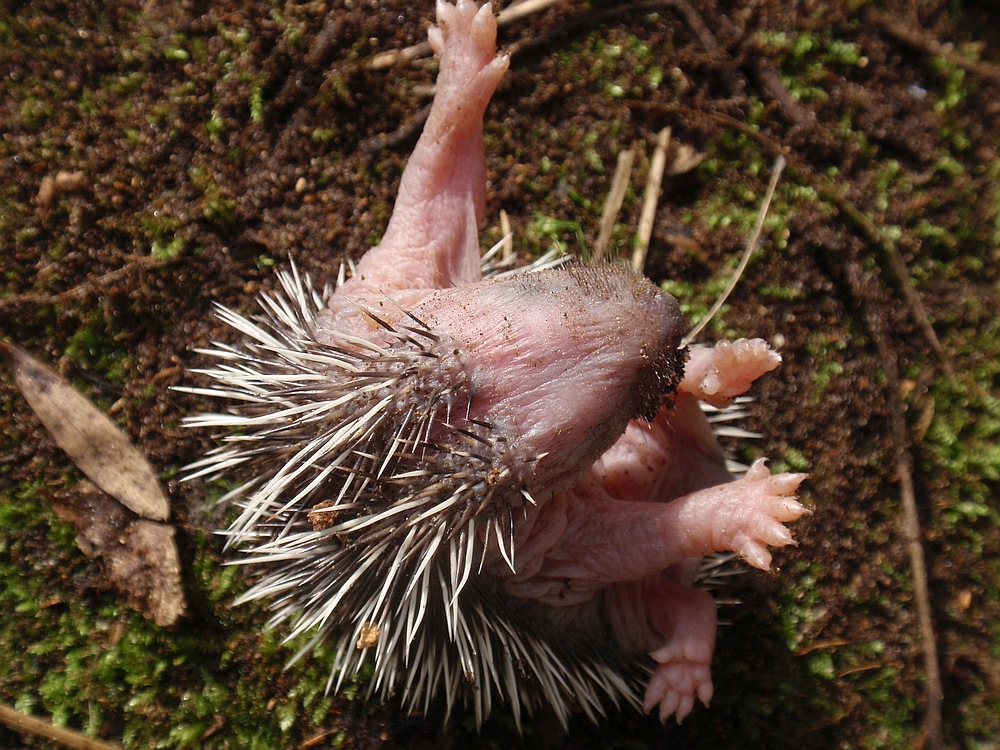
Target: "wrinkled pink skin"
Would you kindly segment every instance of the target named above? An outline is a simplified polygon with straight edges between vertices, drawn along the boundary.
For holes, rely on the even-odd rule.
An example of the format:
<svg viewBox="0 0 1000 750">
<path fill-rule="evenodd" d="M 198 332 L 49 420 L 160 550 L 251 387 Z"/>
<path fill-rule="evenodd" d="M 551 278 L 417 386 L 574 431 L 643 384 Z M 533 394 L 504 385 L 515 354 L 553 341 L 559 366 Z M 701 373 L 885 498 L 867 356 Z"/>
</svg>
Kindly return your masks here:
<svg viewBox="0 0 1000 750">
<path fill-rule="evenodd" d="M 441 62 L 435 98 L 422 135 L 404 171 L 392 217 L 380 245 L 368 251 L 358 263 L 355 274 L 339 290 L 332 307 L 338 325 L 361 323 L 353 305 L 346 299 L 388 295 L 410 310 L 427 297 L 430 290 L 444 289 L 482 279 L 478 229 L 485 215 L 486 167 L 482 130 L 484 110 L 510 62 L 507 54 L 496 55 L 496 22 L 489 10 L 479 13 L 473 3 L 460 2 L 457 7 L 444 3 L 437 4 L 438 26 L 429 30 L 429 41 Z"/>
<path fill-rule="evenodd" d="M 599 616 L 623 649 L 650 653 L 656 663 L 644 700 L 645 710 L 683 720 L 698 699 L 707 705 L 713 693 L 710 671 L 716 628 L 716 610 L 710 595 L 691 586 L 700 556 L 719 551 L 735 551 L 753 566 L 767 570 L 771 559 L 767 547 L 794 543 L 784 525 L 806 512 L 794 497 L 803 474 L 770 474 L 761 458 L 738 480 L 727 471 L 723 454 L 697 402 L 723 407 L 781 361 L 760 338 L 693 347 L 674 406 L 662 408 L 652 423 L 621 416 L 628 410 L 615 402 L 616 374 L 642 355 L 644 338 L 676 335 L 673 307 L 660 300 L 645 308 L 635 300 L 588 297 L 579 289 L 567 290 L 578 302 L 552 294 L 524 294 L 516 284 L 481 281 L 478 229 L 484 215 L 485 179 L 482 127 L 484 111 L 509 62 L 495 51 L 496 24 L 488 5 L 479 9 L 469 0 L 437 4 L 438 27 L 430 29 L 430 42 L 441 61 L 435 101 L 422 135 L 404 173 L 395 208 L 382 243 L 363 256 L 353 277 L 337 290 L 324 323 L 331 330 L 371 334 L 376 326 L 358 311 L 359 305 L 395 322 L 408 310 L 472 351 L 477 411 L 523 442 L 525 454 L 558 454 L 562 468 L 539 471 L 531 492 L 538 503 L 516 526 L 514 573 L 497 553 L 487 559 L 487 572 L 502 578 L 507 593 L 559 609 L 553 620 Z"/>
</svg>

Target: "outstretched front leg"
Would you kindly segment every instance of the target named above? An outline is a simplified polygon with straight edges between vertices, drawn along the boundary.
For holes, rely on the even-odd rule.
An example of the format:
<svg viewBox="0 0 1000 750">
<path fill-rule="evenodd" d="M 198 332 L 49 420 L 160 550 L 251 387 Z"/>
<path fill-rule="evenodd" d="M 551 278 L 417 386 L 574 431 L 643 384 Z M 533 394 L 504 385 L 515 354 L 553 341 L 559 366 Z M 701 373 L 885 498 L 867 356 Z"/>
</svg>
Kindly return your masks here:
<svg viewBox="0 0 1000 750">
<path fill-rule="evenodd" d="M 576 484 L 560 536 L 552 541 L 541 562 L 529 564 L 530 575 L 515 576 L 508 584 L 516 594 L 550 599 L 555 604 L 577 599 L 610 584 L 643 579 L 675 565 L 716 552 L 735 551 L 754 567 L 768 569 L 772 556 L 766 547 L 793 544 L 792 536 L 783 524 L 796 520 L 808 510 L 795 500 L 795 493 L 806 474 L 770 474 L 763 459 L 757 459 L 745 475 L 732 482 L 699 490 L 666 503 L 618 500 L 608 495 L 593 477 Z M 541 510 L 542 517 L 561 508 L 558 502 Z"/>
<path fill-rule="evenodd" d="M 380 246 L 370 250 L 358 264 L 356 274 L 341 289 L 341 294 L 356 297 L 405 290 L 445 288 L 481 279 L 478 229 L 485 212 L 486 170 L 482 130 L 485 109 L 510 62 L 507 53 L 496 55 L 496 20 L 488 3 L 479 9 L 472 0 L 460 0 L 454 5 L 440 1 L 437 5 L 438 26 L 429 30 L 429 39 L 441 62 L 436 94 L 424 130 L 405 169 L 393 213 Z"/>
</svg>

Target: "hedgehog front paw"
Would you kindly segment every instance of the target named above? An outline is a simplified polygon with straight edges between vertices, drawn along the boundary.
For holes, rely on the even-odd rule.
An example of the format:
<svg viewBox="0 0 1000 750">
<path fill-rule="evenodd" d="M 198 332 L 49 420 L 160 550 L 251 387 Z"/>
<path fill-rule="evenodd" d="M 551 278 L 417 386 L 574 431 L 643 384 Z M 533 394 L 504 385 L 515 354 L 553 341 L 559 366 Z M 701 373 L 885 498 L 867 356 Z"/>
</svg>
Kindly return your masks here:
<svg viewBox="0 0 1000 750">
<path fill-rule="evenodd" d="M 735 341 L 720 341 L 711 347 L 697 346 L 691 348 L 689 361 L 685 369 L 685 376 L 680 388 L 719 408 L 729 404 L 732 399 L 745 393 L 756 379 L 779 366 L 781 359 L 780 354 L 772 350 L 766 341 L 760 338 L 746 339 L 741 338 Z"/>
<path fill-rule="evenodd" d="M 496 54 L 497 23 L 489 2 L 480 7 L 472 0 L 459 0 L 454 4 L 439 1 L 437 5 L 437 25 L 429 29 L 428 38 L 440 61 L 436 101 L 455 101 L 455 107 L 468 108 L 469 101 L 482 102 L 483 108 L 492 95 L 509 64 L 509 57 L 506 53 Z M 477 107 L 472 107 L 472 111 L 479 111 Z"/>
<path fill-rule="evenodd" d="M 444 60 L 446 48 L 460 46 L 463 53 L 479 57 L 485 60 L 491 59 L 494 53 L 497 30 L 497 22 L 489 3 L 479 6 L 472 0 L 459 0 L 454 4 L 440 0 L 436 5 L 437 29 L 432 28 L 429 34 L 431 45 L 437 55 Z"/>
<path fill-rule="evenodd" d="M 676 637 L 651 655 L 659 663 L 646 690 L 643 707 L 648 714 L 659 704 L 659 720 L 664 723 L 672 714 L 679 724 L 692 712 L 696 698 L 708 706 L 714 691 L 710 669 L 712 646 L 711 639 L 689 633 L 689 637 Z"/>
<path fill-rule="evenodd" d="M 718 550 L 730 550 L 739 554 L 750 564 L 762 570 L 768 570 L 772 559 L 768 546 L 779 547 L 795 543 L 784 523 L 793 521 L 810 511 L 794 499 L 797 488 L 807 475 L 800 473 L 784 473 L 772 475 L 766 466 L 766 458 L 756 460 L 744 476 L 731 483 L 706 491 L 720 493 L 713 521 L 713 532 Z"/>
</svg>

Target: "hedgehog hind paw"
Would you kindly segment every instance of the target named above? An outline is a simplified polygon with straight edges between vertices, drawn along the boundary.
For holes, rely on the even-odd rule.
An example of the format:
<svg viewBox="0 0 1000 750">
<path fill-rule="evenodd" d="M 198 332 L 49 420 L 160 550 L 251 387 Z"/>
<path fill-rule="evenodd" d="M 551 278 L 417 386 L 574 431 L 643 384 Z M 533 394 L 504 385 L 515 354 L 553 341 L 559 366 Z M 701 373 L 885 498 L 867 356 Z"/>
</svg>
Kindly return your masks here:
<svg viewBox="0 0 1000 750">
<path fill-rule="evenodd" d="M 711 679 L 710 663 L 681 659 L 659 664 L 652 677 L 646 691 L 643 703 L 643 707 L 646 713 L 651 713 L 658 705 L 660 721 L 664 723 L 673 715 L 678 724 L 693 711 L 696 698 L 707 707 L 715 690 Z"/>
</svg>

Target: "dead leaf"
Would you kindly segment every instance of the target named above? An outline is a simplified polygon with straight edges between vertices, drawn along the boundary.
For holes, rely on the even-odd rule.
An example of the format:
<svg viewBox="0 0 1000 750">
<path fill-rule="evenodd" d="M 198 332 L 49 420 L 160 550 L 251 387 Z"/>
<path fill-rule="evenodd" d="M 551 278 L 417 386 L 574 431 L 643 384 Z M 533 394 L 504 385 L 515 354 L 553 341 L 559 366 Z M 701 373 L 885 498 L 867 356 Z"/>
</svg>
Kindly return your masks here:
<svg viewBox="0 0 1000 750">
<path fill-rule="evenodd" d="M 158 478 L 146 459 L 128 440 L 116 425 L 87 399 L 49 369 L 16 347 L 0 343 L 0 356 L 11 372 L 18 387 L 33 410 L 51 434 L 56 443 L 95 484 L 139 516 L 165 522 L 169 515 L 169 503 L 160 486 Z"/>
<path fill-rule="evenodd" d="M 57 513 L 77 528 L 77 544 L 87 557 L 103 559 L 107 586 L 126 596 L 128 603 L 161 626 L 172 626 L 185 611 L 179 559 L 174 538 L 175 528 L 165 522 L 169 514 L 169 503 L 150 464 L 107 416 L 56 374 L 18 348 L 0 343 L 0 359 L 6 364 L 23 395 L 56 442 L 94 483 L 82 482 L 71 492 L 52 500 Z"/>
<path fill-rule="evenodd" d="M 172 525 L 138 517 L 114 499 L 89 482 L 83 482 L 71 492 L 52 499 L 57 514 L 77 528 L 77 544 L 87 557 L 103 559 L 107 587 L 124 595 L 131 606 L 164 627 L 172 626 L 185 611 L 186 606 L 181 580 L 181 570 Z"/>
<path fill-rule="evenodd" d="M 680 175 L 690 171 L 700 164 L 704 159 L 706 155 L 700 152 L 688 145 L 675 142 L 675 147 L 672 159 L 667 169 L 667 174 L 671 176 Z"/>
</svg>

